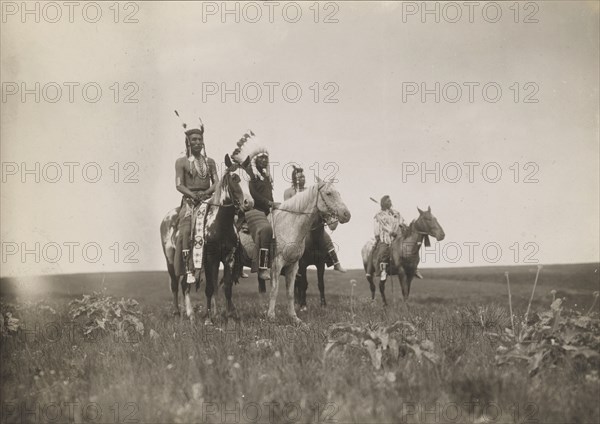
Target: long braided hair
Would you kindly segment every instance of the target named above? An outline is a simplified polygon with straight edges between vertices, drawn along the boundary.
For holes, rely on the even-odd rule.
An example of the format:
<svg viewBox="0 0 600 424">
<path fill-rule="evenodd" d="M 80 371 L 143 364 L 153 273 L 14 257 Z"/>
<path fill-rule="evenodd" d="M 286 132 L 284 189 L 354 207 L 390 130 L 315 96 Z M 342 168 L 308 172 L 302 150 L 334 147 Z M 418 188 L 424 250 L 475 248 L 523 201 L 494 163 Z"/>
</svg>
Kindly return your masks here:
<svg viewBox="0 0 600 424">
<path fill-rule="evenodd" d="M 297 175 L 297 174 L 302 173 L 304 172 L 303 168 L 292 165 L 294 169 L 293 169 L 291 177 L 292 179 L 292 186 L 297 192 L 299 188 L 298 186 Z"/>
</svg>

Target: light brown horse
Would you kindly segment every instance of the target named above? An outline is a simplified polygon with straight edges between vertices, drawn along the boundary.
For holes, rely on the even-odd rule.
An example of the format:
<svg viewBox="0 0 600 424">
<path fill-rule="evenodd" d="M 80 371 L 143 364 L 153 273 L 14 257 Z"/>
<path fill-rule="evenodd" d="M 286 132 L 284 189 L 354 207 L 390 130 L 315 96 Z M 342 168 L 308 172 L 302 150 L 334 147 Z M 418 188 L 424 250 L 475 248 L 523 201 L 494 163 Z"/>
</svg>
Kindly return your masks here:
<svg viewBox="0 0 600 424">
<path fill-rule="evenodd" d="M 419 251 L 424 240 L 427 246 L 429 242 L 428 236 L 434 236 L 439 242 L 445 238 L 445 234 L 441 226 L 431 212 L 431 208 L 429 206 L 427 211 L 423 211 L 418 208 L 419 217 L 410 223 L 407 229 L 393 240 L 391 245 L 390 260 L 388 276 L 398 275 L 404 300 L 407 301 L 410 291 L 410 287 L 420 260 Z M 372 300 L 374 300 L 376 287 L 373 281 L 373 276 L 377 267 L 377 259 L 373 253 L 373 248 L 376 240 L 370 239 L 363 247 L 361 251 L 364 267 L 371 290 Z M 385 294 L 385 281 L 380 280 L 379 287 L 384 305 L 387 305 Z"/>
<path fill-rule="evenodd" d="M 278 275 L 285 275 L 288 302 L 288 315 L 297 323 L 302 322 L 296 315 L 294 304 L 294 284 L 299 265 L 298 263 L 304 251 L 306 238 L 318 214 L 333 231 L 337 226 L 338 222 L 343 224 L 350 220 L 351 214 L 340 195 L 331 182 L 320 181 L 313 186 L 285 201 L 270 213 L 270 217 L 276 242 L 275 254 L 272 261 L 271 276 L 271 285 L 268 315 L 269 319 L 274 319 L 276 302 L 279 286 Z M 253 246 L 244 246 L 247 250 Z"/>
</svg>

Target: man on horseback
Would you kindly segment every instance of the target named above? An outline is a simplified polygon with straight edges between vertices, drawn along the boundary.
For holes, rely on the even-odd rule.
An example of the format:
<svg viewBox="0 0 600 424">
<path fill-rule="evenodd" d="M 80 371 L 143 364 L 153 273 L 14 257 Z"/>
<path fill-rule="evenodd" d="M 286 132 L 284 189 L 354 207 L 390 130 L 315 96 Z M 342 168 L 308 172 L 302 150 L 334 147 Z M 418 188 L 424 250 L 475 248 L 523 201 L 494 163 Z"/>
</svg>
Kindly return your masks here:
<svg viewBox="0 0 600 424">
<path fill-rule="evenodd" d="M 192 227 L 195 223 L 195 218 L 202 201 L 210 198 L 219 180 L 215 162 L 212 158 L 207 157 L 203 139 L 204 127 L 201 122 L 197 127 L 189 128 L 184 124 L 185 134 L 186 156 L 177 159 L 175 164 L 176 176 L 176 189 L 183 195 L 180 208 L 178 225 L 179 235 L 177 240 L 174 265 L 176 275 L 187 274 L 187 282 L 191 284 L 195 282 L 194 275 L 194 262 L 189 250 L 192 243 Z M 201 233 L 195 242 L 201 245 L 203 241 Z"/>
<path fill-rule="evenodd" d="M 323 252 L 327 252 L 327 266 L 329 267 L 333 266 L 336 271 L 343 273 L 347 271 L 341 266 L 331 238 L 328 233 L 323 231 L 323 235 L 318 240 L 319 249 Z M 294 166 L 294 169 L 292 173 L 292 186 L 284 191 L 284 200 L 287 200 L 305 189 L 305 176 L 302 168 Z M 323 225 L 322 219 L 319 219 L 316 224 Z"/>
<path fill-rule="evenodd" d="M 258 263 L 253 263 L 252 272 L 258 270 L 259 278 L 270 281 L 270 276 L 273 252 L 273 230 L 268 218 L 270 212 L 279 205 L 273 201 L 273 181 L 269 171 L 269 153 L 265 147 L 256 145 L 254 134 L 250 132 L 242 137 L 238 143 L 238 149 L 233 153 L 233 157 L 240 163 L 247 157 L 251 160 L 247 170 L 250 177 L 249 186 L 250 194 L 254 201 L 254 208 L 246 212 L 245 216 L 249 231 L 258 251 Z"/>
<path fill-rule="evenodd" d="M 399 234 L 401 235 L 403 230 L 406 226 L 403 218 L 398 211 L 392 208 L 392 202 L 389 195 L 386 195 L 381 198 L 380 202 L 381 210 L 374 216 L 374 231 L 376 243 L 373 249 L 373 253 L 377 261 L 376 272 L 380 271 L 380 281 L 385 281 L 387 278 L 388 266 L 390 258 L 390 246 L 392 242 Z M 416 271 L 417 278 L 423 278 L 417 270 Z"/>
</svg>

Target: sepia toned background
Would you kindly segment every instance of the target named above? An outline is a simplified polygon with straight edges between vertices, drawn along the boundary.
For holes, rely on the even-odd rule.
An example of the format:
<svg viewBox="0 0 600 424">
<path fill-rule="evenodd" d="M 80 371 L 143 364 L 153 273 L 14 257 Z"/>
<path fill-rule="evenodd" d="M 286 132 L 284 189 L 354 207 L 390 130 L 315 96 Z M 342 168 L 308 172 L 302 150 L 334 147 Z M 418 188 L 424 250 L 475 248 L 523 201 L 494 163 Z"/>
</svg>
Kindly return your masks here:
<svg viewBox="0 0 600 424">
<path fill-rule="evenodd" d="M 518 21 L 506 6 L 498 23 L 489 23 L 478 14 L 455 23 L 403 13 L 401 3 L 339 3 L 334 22 L 322 23 L 327 11 L 320 5 L 319 23 L 308 4 L 302 4 L 302 19 L 289 24 L 277 9 L 272 24 L 265 15 L 258 23 L 216 15 L 203 16 L 203 3 L 140 3 L 133 23 L 122 22 L 129 11 L 121 9 L 118 23 L 106 4 L 100 21 L 91 24 L 75 12 L 72 24 L 66 17 L 55 23 L 3 13 L 0 48 L 2 53 L 1 154 L 3 165 L 1 204 L 3 254 L 8 243 L 63 245 L 62 258 L 54 264 L 34 255 L 4 255 L 1 276 L 55 273 L 164 270 L 158 227 L 163 216 L 181 200 L 174 183 L 174 164 L 185 148 L 180 124 L 172 110 L 204 120 L 207 151 L 219 164 L 244 132 L 251 128 L 269 147 L 271 161 L 279 164 L 274 170 L 276 200 L 290 184 L 282 172 L 291 161 L 305 167 L 310 185 L 316 170 L 322 178 L 334 177 L 353 218 L 332 234 L 346 268 L 360 268 L 360 248 L 372 234 L 372 219 L 379 206 L 369 200 L 389 193 L 395 206 L 408 221 L 418 216 L 417 209 L 430 207 L 447 234 L 438 249 L 453 243 L 462 249 L 456 261 L 456 249 L 426 256 L 425 267 L 597 262 L 599 258 L 599 145 L 598 141 L 599 9 L 597 2 L 542 2 L 534 23 L 523 23 L 524 9 Z M 79 164 L 70 183 L 66 165 L 58 182 L 21 175 L 22 162 L 32 169 L 37 161 L 41 168 L 50 162 Z M 431 95 L 406 96 L 407 82 L 433 89 L 451 83 L 463 87 L 462 99 L 454 103 Z M 54 82 L 63 87 L 62 98 L 55 103 L 6 91 L 24 83 L 29 88 Z M 233 89 L 255 83 L 264 88 L 260 101 L 205 93 L 211 83 Z M 84 259 L 78 247 L 71 262 L 64 243 L 98 243 L 103 253 L 96 263 Z M 103 94 L 96 103 L 87 102 L 76 87 L 70 103 L 65 82 L 100 85 Z M 470 258 L 468 245 L 495 243 L 503 250 L 495 263 L 476 246 Z M 490 82 L 502 87 L 502 96 L 495 104 L 483 98 L 481 87 Z M 294 103 L 285 99 L 280 88 L 290 82 L 302 87 L 301 99 Z M 86 182 L 80 171 L 89 162 L 103 171 L 97 183 Z M 482 167 L 493 162 L 503 173 L 494 184 L 481 174 Z M 458 163 L 465 174 L 456 182 L 441 171 L 451 163 Z M 421 175 L 422 162 L 431 170 L 439 163 L 438 182 L 433 174 Z M 419 173 L 403 176 L 403 164 L 417 164 Z M 478 163 L 470 183 L 464 162 Z M 279 84 L 270 103 L 265 82 Z M 465 83 L 479 83 L 471 103 Z M 532 104 L 523 101 L 537 87 Z M 514 99 L 516 82 L 521 91 L 517 103 Z M 13 176 L 9 163 L 20 165 Z M 137 262 L 123 260 L 129 252 Z"/>
</svg>

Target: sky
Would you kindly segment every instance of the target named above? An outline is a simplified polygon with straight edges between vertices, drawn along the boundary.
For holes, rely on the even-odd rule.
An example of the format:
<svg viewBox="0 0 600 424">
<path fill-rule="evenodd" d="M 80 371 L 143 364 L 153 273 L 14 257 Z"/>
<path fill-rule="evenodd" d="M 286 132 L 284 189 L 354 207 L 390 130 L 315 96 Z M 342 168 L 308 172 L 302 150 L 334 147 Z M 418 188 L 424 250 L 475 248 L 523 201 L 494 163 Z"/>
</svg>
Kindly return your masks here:
<svg viewBox="0 0 600 424">
<path fill-rule="evenodd" d="M 206 152 L 220 164 L 244 132 L 251 128 L 269 148 L 275 181 L 274 198 L 281 200 L 289 182 L 290 162 L 304 166 L 310 185 L 316 176 L 336 179 L 335 185 L 353 216 L 331 234 L 345 268 L 361 268 L 360 247 L 373 235 L 373 217 L 380 207 L 369 199 L 388 195 L 407 222 L 418 217 L 417 208 L 433 210 L 447 237 L 421 253 L 423 267 L 599 262 L 599 2 L 556 1 L 521 3 L 484 3 L 470 12 L 465 2 L 427 4 L 432 13 L 423 14 L 421 2 L 390 2 L 268 3 L 229 3 L 230 14 L 223 14 L 221 2 L 101 3 L 98 11 L 82 2 L 72 13 L 59 1 L 57 10 L 33 2 L 32 13 L 23 15 L 20 2 L 3 2 L 0 34 L 2 91 L 0 136 L 2 168 L 1 198 L 2 276 L 85 272 L 165 270 L 158 229 L 163 216 L 181 201 L 175 186 L 174 164 L 185 148 L 181 124 L 173 112 L 176 108 L 189 122 L 200 116 L 205 125 Z"/>
</svg>

